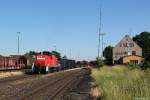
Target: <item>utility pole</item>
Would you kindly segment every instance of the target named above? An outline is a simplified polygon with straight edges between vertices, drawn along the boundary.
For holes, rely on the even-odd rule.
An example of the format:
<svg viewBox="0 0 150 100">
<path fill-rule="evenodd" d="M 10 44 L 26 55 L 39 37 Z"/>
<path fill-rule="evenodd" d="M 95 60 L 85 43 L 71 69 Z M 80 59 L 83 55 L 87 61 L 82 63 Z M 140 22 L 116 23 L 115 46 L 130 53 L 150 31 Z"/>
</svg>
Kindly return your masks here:
<svg viewBox="0 0 150 100">
<path fill-rule="evenodd" d="M 99 28 L 98 41 L 98 53 L 97 57 L 99 58 L 100 56 L 100 50 L 101 44 L 100 46 L 101 39 L 100 38 L 101 34 L 101 30 L 102 22 L 101 24 L 102 15 L 101 8 L 101 4 L 100 7 L 100 18 L 99 22 L 100 20 L 99 24 Z"/>
<path fill-rule="evenodd" d="M 20 32 L 17 32 L 18 36 L 18 53 L 17 51 L 19 57 L 20 49 Z"/>
</svg>

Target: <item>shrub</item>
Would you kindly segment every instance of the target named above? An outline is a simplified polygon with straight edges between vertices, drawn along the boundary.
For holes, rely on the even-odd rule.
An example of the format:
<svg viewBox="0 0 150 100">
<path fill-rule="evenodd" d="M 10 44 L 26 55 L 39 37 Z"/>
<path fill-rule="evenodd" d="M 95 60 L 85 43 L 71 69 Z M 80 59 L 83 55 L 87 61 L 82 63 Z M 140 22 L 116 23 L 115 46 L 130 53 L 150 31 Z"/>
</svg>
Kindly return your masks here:
<svg viewBox="0 0 150 100">
<path fill-rule="evenodd" d="M 138 64 L 131 62 L 129 63 L 128 64 L 128 68 L 132 70 L 133 69 L 140 69 L 140 66 Z"/>
<path fill-rule="evenodd" d="M 96 66 L 94 67 L 98 68 L 101 68 L 104 64 L 103 60 L 99 58 L 97 58 L 96 61 Z"/>
</svg>

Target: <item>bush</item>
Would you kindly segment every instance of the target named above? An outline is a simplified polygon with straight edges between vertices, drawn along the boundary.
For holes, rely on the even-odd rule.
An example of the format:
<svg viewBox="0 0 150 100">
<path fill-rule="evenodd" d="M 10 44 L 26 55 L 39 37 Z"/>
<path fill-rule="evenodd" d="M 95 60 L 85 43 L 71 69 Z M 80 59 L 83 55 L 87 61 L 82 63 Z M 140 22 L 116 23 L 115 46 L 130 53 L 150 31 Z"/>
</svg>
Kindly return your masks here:
<svg viewBox="0 0 150 100">
<path fill-rule="evenodd" d="M 101 68 L 104 64 L 103 60 L 99 58 L 97 58 L 96 61 L 96 68 Z"/>
<path fill-rule="evenodd" d="M 128 68 L 132 70 L 133 69 L 140 69 L 140 66 L 138 64 L 130 62 L 128 65 Z"/>
</svg>

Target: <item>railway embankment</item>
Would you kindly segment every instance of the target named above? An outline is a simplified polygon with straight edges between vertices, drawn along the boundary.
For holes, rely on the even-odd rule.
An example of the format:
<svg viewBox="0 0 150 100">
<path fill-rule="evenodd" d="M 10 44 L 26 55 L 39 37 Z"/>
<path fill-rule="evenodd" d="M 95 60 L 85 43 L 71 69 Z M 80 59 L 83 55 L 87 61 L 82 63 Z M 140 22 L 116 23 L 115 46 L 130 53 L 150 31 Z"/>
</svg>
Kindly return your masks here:
<svg viewBox="0 0 150 100">
<path fill-rule="evenodd" d="M 0 79 L 10 77 L 18 76 L 19 75 L 23 75 L 25 73 L 22 71 L 17 71 L 19 70 L 15 71 L 0 71 Z"/>
</svg>

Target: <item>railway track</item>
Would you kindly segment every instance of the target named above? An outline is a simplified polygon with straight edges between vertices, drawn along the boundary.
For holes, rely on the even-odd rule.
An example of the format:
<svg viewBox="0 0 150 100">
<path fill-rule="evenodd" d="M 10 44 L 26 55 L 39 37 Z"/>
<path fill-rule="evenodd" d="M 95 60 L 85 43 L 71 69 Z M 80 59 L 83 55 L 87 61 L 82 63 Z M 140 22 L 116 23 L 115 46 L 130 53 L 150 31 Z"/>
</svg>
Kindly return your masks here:
<svg viewBox="0 0 150 100">
<path fill-rule="evenodd" d="M 80 82 L 78 81 L 77 81 L 80 76 L 81 75 L 76 75 L 74 76 L 69 78 L 65 80 L 62 80 L 64 81 L 55 85 L 55 86 L 60 88 L 56 89 L 57 90 L 52 93 L 54 94 L 48 95 L 48 100 L 53 100 L 57 99 L 61 100 L 63 97 L 63 93 L 70 87 L 74 84 Z M 63 83 L 63 84 L 62 85 L 62 83 Z M 61 86 L 60 87 L 60 85 L 61 85 Z"/>
<path fill-rule="evenodd" d="M 4 78 L 0 78 L 0 84 L 7 83 L 12 81 L 22 80 L 27 78 L 31 78 L 37 76 L 37 75 L 32 74 L 30 75 L 30 74 L 17 75 L 12 77 L 12 76 L 11 77 L 4 77 Z M 10 73 L 15 71 L 19 71 L 19 70 L 5 70 L 5 71 L 0 71 L 1 73 L 3 72 L 4 74 L 5 72 L 10 72 Z M 59 72 L 55 72 L 55 73 L 59 73 Z M 66 70 L 66 71 L 69 71 L 69 70 Z M 51 73 L 51 74 L 54 74 L 54 73 Z M 77 69 L 77 68 L 76 68 Z M 73 70 L 73 69 L 72 70 Z M 71 71 L 71 70 L 70 70 Z M 46 75 L 45 75 L 46 76 Z M 48 75 L 47 76 L 48 76 Z"/>
<path fill-rule="evenodd" d="M 77 80 L 79 80 L 79 77 L 86 73 L 86 71 L 82 71 L 76 70 L 74 71 L 72 71 L 65 74 L 60 77 L 58 77 L 54 80 L 46 83 L 47 84 L 43 84 L 38 87 L 32 88 L 32 91 L 29 92 L 23 95 L 22 95 L 18 98 L 16 99 L 19 100 L 32 100 L 30 99 L 35 100 L 58 100 L 56 99 L 60 100 L 60 97 L 61 99 L 63 93 L 74 84 L 78 82 Z"/>
</svg>

